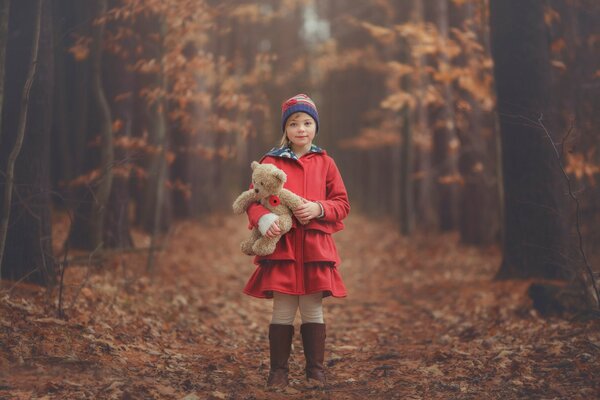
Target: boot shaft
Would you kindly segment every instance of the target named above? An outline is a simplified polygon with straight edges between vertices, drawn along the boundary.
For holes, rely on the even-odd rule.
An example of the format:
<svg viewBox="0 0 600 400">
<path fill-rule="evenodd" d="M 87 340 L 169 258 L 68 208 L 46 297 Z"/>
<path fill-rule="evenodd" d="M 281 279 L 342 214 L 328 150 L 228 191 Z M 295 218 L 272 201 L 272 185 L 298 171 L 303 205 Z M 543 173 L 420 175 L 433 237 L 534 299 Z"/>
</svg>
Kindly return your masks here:
<svg viewBox="0 0 600 400">
<path fill-rule="evenodd" d="M 268 386 L 286 386 L 288 383 L 288 360 L 290 355 L 292 339 L 294 332 L 294 327 L 290 325 L 269 324 L 269 331 L 270 359 L 270 371 L 267 383 Z"/>
<path fill-rule="evenodd" d="M 315 379 L 325 384 L 324 361 L 324 357 L 326 333 L 326 325 L 318 323 L 306 323 L 301 325 L 301 332 L 306 362 L 306 371 L 307 379 Z"/>
</svg>

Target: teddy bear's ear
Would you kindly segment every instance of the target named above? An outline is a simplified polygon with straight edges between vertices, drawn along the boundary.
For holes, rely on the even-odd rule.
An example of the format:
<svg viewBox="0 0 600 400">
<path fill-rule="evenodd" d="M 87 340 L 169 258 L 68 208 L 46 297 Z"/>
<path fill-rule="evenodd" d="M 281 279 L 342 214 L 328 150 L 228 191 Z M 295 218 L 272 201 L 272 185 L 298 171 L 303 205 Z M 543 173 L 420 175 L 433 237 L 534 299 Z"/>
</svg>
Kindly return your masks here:
<svg viewBox="0 0 600 400">
<path fill-rule="evenodd" d="M 282 184 L 286 182 L 287 178 L 286 174 L 283 171 L 279 170 L 275 173 L 275 177 L 280 180 Z"/>
<path fill-rule="evenodd" d="M 257 161 L 253 161 L 251 164 L 251 169 L 253 170 L 259 165 L 260 165 Z"/>
</svg>

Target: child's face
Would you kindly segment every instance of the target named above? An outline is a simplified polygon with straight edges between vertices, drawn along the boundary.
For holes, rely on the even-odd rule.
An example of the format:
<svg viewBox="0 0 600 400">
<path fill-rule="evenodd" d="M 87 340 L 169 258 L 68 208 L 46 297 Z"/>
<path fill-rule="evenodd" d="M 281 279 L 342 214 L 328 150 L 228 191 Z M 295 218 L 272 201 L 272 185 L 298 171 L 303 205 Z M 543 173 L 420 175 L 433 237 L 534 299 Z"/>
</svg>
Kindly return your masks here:
<svg viewBox="0 0 600 400">
<path fill-rule="evenodd" d="M 290 142 L 296 147 L 303 147 L 311 144 L 316 134 L 316 124 L 313 118 L 309 115 L 302 112 L 291 114 L 286 123 L 286 134 Z"/>
</svg>

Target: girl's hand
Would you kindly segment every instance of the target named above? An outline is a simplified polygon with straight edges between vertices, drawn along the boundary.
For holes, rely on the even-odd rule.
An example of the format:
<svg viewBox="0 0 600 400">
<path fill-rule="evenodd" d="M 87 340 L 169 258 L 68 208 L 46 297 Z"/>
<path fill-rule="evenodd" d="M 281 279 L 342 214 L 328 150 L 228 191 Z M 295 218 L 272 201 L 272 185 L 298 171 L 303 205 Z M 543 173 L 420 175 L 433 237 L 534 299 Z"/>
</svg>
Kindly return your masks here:
<svg viewBox="0 0 600 400">
<path fill-rule="evenodd" d="M 266 237 L 269 238 L 273 238 L 281 234 L 281 230 L 279 227 L 277 223 L 277 221 L 274 221 L 269 228 L 265 234 Z"/>
<path fill-rule="evenodd" d="M 314 202 L 306 201 L 308 200 L 303 199 L 304 203 L 295 209 L 293 211 L 295 217 L 303 224 L 304 224 L 313 219 L 317 217 L 321 214 L 321 208 L 318 203 Z"/>
</svg>

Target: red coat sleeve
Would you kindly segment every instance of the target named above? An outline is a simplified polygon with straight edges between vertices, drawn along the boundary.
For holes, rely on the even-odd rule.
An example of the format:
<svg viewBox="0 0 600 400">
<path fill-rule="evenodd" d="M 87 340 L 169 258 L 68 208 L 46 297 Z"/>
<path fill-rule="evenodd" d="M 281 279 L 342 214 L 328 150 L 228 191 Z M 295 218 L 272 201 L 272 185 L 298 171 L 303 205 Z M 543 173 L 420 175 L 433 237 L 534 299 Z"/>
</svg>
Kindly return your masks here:
<svg viewBox="0 0 600 400">
<path fill-rule="evenodd" d="M 258 226 L 258 222 L 262 216 L 270 213 L 270 211 L 259 203 L 253 203 L 247 208 L 246 212 L 248 217 L 249 223 L 248 229 L 251 229 Z"/>
<path fill-rule="evenodd" d="M 324 215 L 321 220 L 329 222 L 337 222 L 342 220 L 350 213 L 350 206 L 346 189 L 339 171 L 332 158 L 326 176 L 326 200 L 320 201 L 324 210 Z"/>
</svg>

